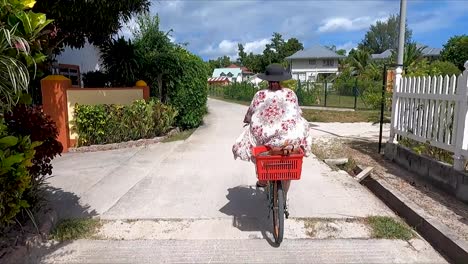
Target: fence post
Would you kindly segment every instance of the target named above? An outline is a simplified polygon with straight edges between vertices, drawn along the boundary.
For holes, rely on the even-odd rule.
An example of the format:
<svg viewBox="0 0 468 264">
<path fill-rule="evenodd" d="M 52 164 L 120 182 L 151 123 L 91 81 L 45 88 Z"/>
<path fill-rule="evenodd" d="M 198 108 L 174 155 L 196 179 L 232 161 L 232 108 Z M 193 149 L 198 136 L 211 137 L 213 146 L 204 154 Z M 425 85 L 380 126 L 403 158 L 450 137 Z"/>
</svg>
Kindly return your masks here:
<svg viewBox="0 0 468 264">
<path fill-rule="evenodd" d="M 327 102 L 328 92 L 327 85 L 326 81 L 322 84 L 324 84 L 325 94 L 324 102 L 324 106 L 327 107 Z"/>
<path fill-rule="evenodd" d="M 354 103 L 354 109 L 357 110 L 357 103 L 358 93 L 357 80 L 357 76 L 355 79 L 354 87 L 353 87 Z"/>
<path fill-rule="evenodd" d="M 462 153 L 464 147 L 468 139 L 466 122 L 468 109 L 468 61 L 466 61 L 464 65 L 465 69 L 463 73 L 459 77 L 457 81 L 457 98 L 460 99 L 456 102 L 454 124 L 455 140 L 454 165 L 454 169 L 458 171 L 464 171 L 465 167 L 465 159 Z"/>
<path fill-rule="evenodd" d="M 389 142 L 392 143 L 396 143 L 395 135 L 395 131 L 396 121 L 399 115 L 397 105 L 398 92 L 402 91 L 401 90 L 402 74 L 403 70 L 401 66 L 398 66 L 396 70 L 395 80 L 393 90 L 392 102 L 392 106 L 391 121 Z"/>
</svg>

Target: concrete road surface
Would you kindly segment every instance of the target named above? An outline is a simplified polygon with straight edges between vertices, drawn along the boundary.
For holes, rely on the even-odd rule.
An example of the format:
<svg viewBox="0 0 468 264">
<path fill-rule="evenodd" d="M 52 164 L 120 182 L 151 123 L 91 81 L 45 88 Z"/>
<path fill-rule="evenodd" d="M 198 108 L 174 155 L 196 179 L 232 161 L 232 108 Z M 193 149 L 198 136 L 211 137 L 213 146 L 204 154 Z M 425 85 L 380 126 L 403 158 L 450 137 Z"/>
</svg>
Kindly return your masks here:
<svg viewBox="0 0 468 264">
<path fill-rule="evenodd" d="M 242 131 L 242 121 L 247 107 L 209 99 L 209 111 L 204 124 L 185 142 L 167 143 L 112 151 L 88 153 L 68 153 L 54 161 L 54 177 L 50 179 L 52 193 L 50 199 L 62 218 L 95 216 L 109 221 L 150 219 L 154 220 L 195 221 L 203 220 L 203 227 L 196 230 L 204 236 L 197 236 L 192 229 L 191 239 L 182 239 L 184 233 L 171 237 L 171 228 L 164 229 L 170 239 L 116 240 L 80 240 L 44 251 L 44 261 L 51 263 L 164 263 L 170 262 L 191 263 L 226 262 L 249 263 L 417 263 L 444 263 L 443 259 L 423 240 L 420 248 L 415 248 L 410 242 L 386 240 L 338 239 L 324 240 L 296 239 L 302 236 L 303 228 L 293 229 L 294 224 L 286 224 L 285 241 L 280 248 L 273 248 L 263 234 L 268 230 L 264 224 L 267 218 L 266 201 L 263 192 L 252 187 L 256 182 L 254 166 L 250 163 L 232 160 L 231 146 Z M 350 219 L 371 216 L 394 216 L 391 210 L 351 177 L 332 170 L 313 156 L 304 161 L 302 179 L 292 184 L 289 197 L 291 217 L 295 219 L 310 218 Z M 227 240 L 225 234 L 248 234 Z M 147 228 L 146 233 L 160 232 L 156 229 Z"/>
</svg>

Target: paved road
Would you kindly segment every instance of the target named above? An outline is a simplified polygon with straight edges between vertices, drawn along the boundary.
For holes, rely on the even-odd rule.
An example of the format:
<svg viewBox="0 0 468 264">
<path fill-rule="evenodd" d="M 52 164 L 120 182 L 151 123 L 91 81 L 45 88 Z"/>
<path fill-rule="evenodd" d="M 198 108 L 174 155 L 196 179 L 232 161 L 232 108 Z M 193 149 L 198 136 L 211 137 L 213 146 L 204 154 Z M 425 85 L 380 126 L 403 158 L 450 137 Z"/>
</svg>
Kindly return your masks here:
<svg viewBox="0 0 468 264">
<path fill-rule="evenodd" d="M 258 252 L 251 262 L 262 263 L 305 261 L 306 257 L 339 262 L 369 263 L 373 262 L 404 263 L 402 256 L 408 256 L 406 263 L 418 260 L 422 262 L 444 261 L 424 242 L 423 249 L 413 250 L 407 242 L 383 240 L 379 242 L 352 240 L 321 241 L 293 240 L 298 237 L 294 230 L 287 230 L 286 241 L 280 249 L 271 248 L 265 239 L 248 239 L 253 238 L 264 238 L 266 213 L 264 194 L 252 187 L 256 182 L 253 164 L 233 160 L 231 146 L 242 130 L 242 119 L 247 107 L 209 99 L 209 113 L 204 124 L 187 141 L 152 145 L 145 147 L 90 153 L 69 153 L 54 161 L 54 177 L 49 180 L 54 192 L 50 199 L 62 218 L 90 216 L 95 216 L 111 221 L 126 219 L 172 219 L 195 220 L 204 219 L 206 230 L 197 231 L 208 232 L 211 239 L 180 240 L 173 242 L 165 240 L 93 241 L 80 240 L 51 251 L 46 257 L 48 263 L 109 262 L 121 258 L 122 262 L 153 262 L 155 257 L 159 257 L 161 261 L 204 262 L 210 258 L 215 262 L 226 260 L 232 262 L 241 255 L 237 262 L 247 263 L 249 251 L 258 250 L 275 256 L 267 260 Z M 303 178 L 292 185 L 289 197 L 291 218 L 331 218 L 344 219 L 377 215 L 393 216 L 392 212 L 368 191 L 349 177 L 333 170 L 313 157 L 309 157 L 303 164 Z M 233 229 L 250 234 L 235 240 L 215 240 L 225 238 L 216 234 L 227 234 Z M 164 253 L 163 249 L 172 247 L 181 251 L 173 255 Z M 146 232 L 159 232 L 149 228 Z"/>
</svg>

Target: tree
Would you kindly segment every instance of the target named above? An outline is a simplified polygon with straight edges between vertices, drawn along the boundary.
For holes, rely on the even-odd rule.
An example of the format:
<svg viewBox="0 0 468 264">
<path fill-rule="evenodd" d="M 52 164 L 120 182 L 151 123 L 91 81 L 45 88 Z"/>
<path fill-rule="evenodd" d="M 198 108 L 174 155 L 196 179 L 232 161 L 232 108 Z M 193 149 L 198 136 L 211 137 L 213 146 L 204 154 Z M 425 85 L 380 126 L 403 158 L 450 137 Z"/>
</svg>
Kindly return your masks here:
<svg viewBox="0 0 468 264">
<path fill-rule="evenodd" d="M 295 38 L 290 38 L 284 45 L 280 47 L 279 54 L 281 59 L 282 57 L 283 61 L 285 58 L 290 56 L 300 50 L 303 50 L 304 48 L 303 44 L 297 39 Z"/>
<path fill-rule="evenodd" d="M 87 1 L 49 0 L 40 0 L 33 8 L 34 12 L 46 13 L 48 17 L 54 20 L 54 36 L 51 40 L 51 48 L 58 52 L 65 44 L 74 48 L 79 48 L 83 47 L 87 40 L 92 44 L 99 45 L 104 43 L 119 31 L 123 23 L 126 23 L 136 14 L 149 10 L 150 0 L 121 0 L 117 1 L 111 0 Z"/>
<path fill-rule="evenodd" d="M 208 76 L 211 76 L 212 73 L 215 68 L 224 68 L 232 64 L 231 59 L 229 56 L 222 56 L 224 57 L 219 57 L 215 60 L 210 60 L 207 62 L 208 70 Z"/>
<path fill-rule="evenodd" d="M 364 38 L 358 46 L 358 49 L 364 49 L 373 54 L 378 54 L 390 49 L 396 50 L 398 48 L 399 28 L 399 15 L 392 15 L 385 21 L 377 21 L 375 25 L 371 25 L 370 29 L 369 29 Z M 408 44 L 411 40 L 412 32 L 405 24 L 405 40 Z"/>
<path fill-rule="evenodd" d="M 454 75 L 459 75 L 460 71 L 457 66 L 450 62 L 437 60 L 430 63 L 427 59 L 423 59 L 419 61 L 406 68 L 406 71 L 409 76 L 423 76 L 432 75 L 430 76 L 447 75 L 451 76 Z"/>
<path fill-rule="evenodd" d="M 147 13 L 140 15 L 137 19 L 138 28 L 134 33 L 136 50 L 142 71 L 139 75 L 149 81 L 151 87 L 157 87 L 157 96 L 165 103 L 167 92 L 173 84 L 171 78 L 180 74 L 181 66 L 175 51 L 178 46 L 170 41 L 169 35 L 172 31 L 165 32 L 160 30 L 160 21 L 158 16 L 151 16 Z"/>
<path fill-rule="evenodd" d="M 335 52 L 338 54 L 344 56 L 346 56 L 347 51 L 344 49 L 340 49 Z"/>
<path fill-rule="evenodd" d="M 349 57 L 349 63 L 353 70 L 358 75 L 362 74 L 371 62 L 371 57 L 368 51 L 364 50 L 355 50 Z"/>
<path fill-rule="evenodd" d="M 111 40 L 100 46 L 101 56 L 102 61 L 107 73 L 107 77 L 111 80 L 111 85 L 118 87 L 133 86 L 137 80 L 138 65 L 136 48 L 131 42 L 122 37 L 117 39 Z"/>
<path fill-rule="evenodd" d="M 409 43 L 405 45 L 404 54 L 403 64 L 406 68 L 422 60 L 423 58 L 423 52 L 424 48 L 427 48 L 424 46 L 418 47 L 416 43 Z M 397 51 L 393 50 L 392 52 L 391 61 L 396 62 L 397 55 Z"/>
<path fill-rule="evenodd" d="M 461 35 L 459 36 L 455 36 L 450 38 L 444 46 L 441 55 L 442 60 L 451 62 L 457 66 L 460 70 L 464 70 L 464 64 L 468 59 L 468 35 Z"/>
<path fill-rule="evenodd" d="M 244 51 L 244 47 L 240 42 L 238 45 L 238 61 L 237 59 L 238 63 L 239 63 L 244 66 L 247 55 L 248 54 Z"/>
<path fill-rule="evenodd" d="M 304 49 L 303 44 L 299 40 L 295 38 L 291 38 L 286 41 L 283 38 L 281 34 L 275 32 L 272 36 L 270 43 L 266 44 L 264 49 L 263 54 L 253 54 L 252 52 L 247 55 L 242 44 L 238 44 L 239 54 L 239 60 L 242 64 L 244 66 L 255 72 L 263 72 L 266 66 L 272 63 L 278 63 L 287 66 L 285 58 L 292 55 L 298 51 Z"/>
</svg>

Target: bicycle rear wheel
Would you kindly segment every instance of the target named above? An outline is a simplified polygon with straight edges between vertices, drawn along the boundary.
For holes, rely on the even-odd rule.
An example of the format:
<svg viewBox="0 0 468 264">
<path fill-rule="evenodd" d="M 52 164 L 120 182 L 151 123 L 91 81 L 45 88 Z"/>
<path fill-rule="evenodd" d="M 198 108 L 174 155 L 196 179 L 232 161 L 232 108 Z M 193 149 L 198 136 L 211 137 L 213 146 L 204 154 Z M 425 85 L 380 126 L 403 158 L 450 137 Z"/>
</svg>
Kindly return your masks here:
<svg viewBox="0 0 468 264">
<path fill-rule="evenodd" d="M 285 207 L 284 194 L 282 186 L 281 181 L 275 181 L 272 183 L 273 187 L 273 196 L 272 194 L 273 203 L 272 201 L 273 207 L 272 206 L 273 214 L 273 234 L 275 241 L 278 245 L 282 242 L 283 238 L 284 230 L 284 209 Z"/>
</svg>

